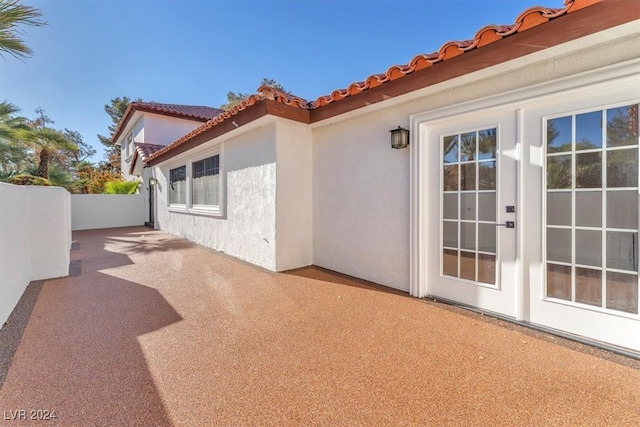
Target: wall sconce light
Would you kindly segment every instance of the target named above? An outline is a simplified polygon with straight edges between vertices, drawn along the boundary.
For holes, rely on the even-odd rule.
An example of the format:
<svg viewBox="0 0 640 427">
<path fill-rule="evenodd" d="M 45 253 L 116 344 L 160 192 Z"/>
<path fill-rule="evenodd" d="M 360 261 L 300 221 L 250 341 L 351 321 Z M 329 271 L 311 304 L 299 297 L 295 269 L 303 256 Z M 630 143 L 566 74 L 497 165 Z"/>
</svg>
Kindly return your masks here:
<svg viewBox="0 0 640 427">
<path fill-rule="evenodd" d="M 398 125 L 397 129 L 390 130 L 391 136 L 391 144 L 392 148 L 396 149 L 400 149 L 407 148 L 409 144 L 409 130 L 403 128 Z"/>
<path fill-rule="evenodd" d="M 154 178 L 150 178 L 149 180 L 149 184 L 151 185 L 155 185 L 157 182 L 158 181 Z"/>
</svg>

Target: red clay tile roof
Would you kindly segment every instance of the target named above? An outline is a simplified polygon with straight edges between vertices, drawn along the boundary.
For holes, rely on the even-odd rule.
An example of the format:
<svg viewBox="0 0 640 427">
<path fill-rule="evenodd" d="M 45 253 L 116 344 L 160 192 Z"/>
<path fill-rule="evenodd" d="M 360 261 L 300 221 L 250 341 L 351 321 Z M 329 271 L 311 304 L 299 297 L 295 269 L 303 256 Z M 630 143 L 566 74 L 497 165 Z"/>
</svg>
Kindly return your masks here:
<svg viewBox="0 0 640 427">
<path fill-rule="evenodd" d="M 115 143 L 129 120 L 136 111 L 142 111 L 202 122 L 205 122 L 219 115 L 222 111 L 221 109 L 205 106 L 182 105 L 176 104 L 169 104 L 150 102 L 131 102 L 127 108 L 114 133 L 112 139 Z"/>
<path fill-rule="evenodd" d="M 309 110 L 313 110 L 349 97 L 357 95 L 388 82 L 393 81 L 420 70 L 431 67 L 439 63 L 498 41 L 508 36 L 522 32 L 564 15 L 569 14 L 602 1 L 603 0 L 564 0 L 564 8 L 548 8 L 537 6 L 527 9 L 518 16 L 513 25 L 489 25 L 481 28 L 471 40 L 446 42 L 437 52 L 429 54 L 420 54 L 416 56 L 406 65 L 396 65 L 391 67 L 384 73 L 371 75 L 363 81 L 350 84 L 346 89 L 337 89 L 330 94 L 318 97 L 315 101 L 309 102 L 301 98 L 267 86 L 258 87 L 258 94 L 252 95 L 231 109 L 223 112 L 179 139 L 152 154 L 148 160 L 153 160 L 170 151 L 255 104 L 260 100 L 269 99 L 287 105 Z"/>
<path fill-rule="evenodd" d="M 530 8 L 520 14 L 513 25 L 488 25 L 479 30 L 473 39 L 461 41 L 451 41 L 446 43 L 436 52 L 428 54 L 420 54 L 416 56 L 406 65 L 396 65 L 389 68 L 385 73 L 372 75 L 361 82 L 352 83 L 345 89 L 338 89 L 327 95 L 319 97 L 308 105 L 308 109 L 315 109 L 323 106 L 363 92 L 364 91 L 403 77 L 416 71 L 430 67 L 439 62 L 453 58 L 467 52 L 498 41 L 505 37 L 530 29 L 565 14 L 570 13 L 594 3 L 600 2 L 602 0 L 565 0 L 565 8 L 547 8 L 538 6 Z"/>
<path fill-rule="evenodd" d="M 150 155 L 164 147 L 164 145 L 153 144 L 149 143 L 143 143 L 135 142 L 134 145 L 135 149 L 129 170 L 129 174 L 133 176 L 133 170 L 139 157 L 143 163 L 146 163 Z"/>
<path fill-rule="evenodd" d="M 157 151 L 165 147 L 164 145 L 153 144 L 149 143 L 143 143 L 136 142 L 134 145 L 136 151 L 143 162 L 147 162 L 146 161 L 149 157 Z"/>
</svg>

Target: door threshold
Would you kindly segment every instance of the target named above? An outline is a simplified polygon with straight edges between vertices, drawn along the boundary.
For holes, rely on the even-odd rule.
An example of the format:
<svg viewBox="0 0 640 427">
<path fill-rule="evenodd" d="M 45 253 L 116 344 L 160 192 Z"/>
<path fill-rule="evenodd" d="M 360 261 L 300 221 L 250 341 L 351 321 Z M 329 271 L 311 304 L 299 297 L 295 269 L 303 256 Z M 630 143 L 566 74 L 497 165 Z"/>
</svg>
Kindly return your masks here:
<svg viewBox="0 0 640 427">
<path fill-rule="evenodd" d="M 487 310 L 483 310 L 473 306 L 434 296 L 426 296 L 425 299 L 431 300 L 486 316 L 490 317 L 516 325 L 558 337 L 602 350 L 617 354 L 631 359 L 640 360 L 640 353 L 627 348 L 617 346 L 596 340 L 591 339 L 552 328 L 533 323 L 518 320 L 513 317 L 508 316 Z"/>
</svg>

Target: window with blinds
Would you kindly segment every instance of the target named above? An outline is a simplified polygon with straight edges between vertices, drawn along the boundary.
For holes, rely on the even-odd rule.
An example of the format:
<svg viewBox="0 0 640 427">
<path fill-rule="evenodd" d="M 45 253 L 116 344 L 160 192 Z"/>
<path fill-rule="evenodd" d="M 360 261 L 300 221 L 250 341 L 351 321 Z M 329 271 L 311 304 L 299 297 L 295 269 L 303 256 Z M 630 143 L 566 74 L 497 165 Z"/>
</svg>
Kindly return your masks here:
<svg viewBox="0 0 640 427">
<path fill-rule="evenodd" d="M 186 205 L 186 196 L 187 192 L 186 185 L 186 166 L 183 166 L 170 170 L 169 195 L 169 204 L 175 204 Z"/>
<path fill-rule="evenodd" d="M 192 163 L 192 204 L 204 206 L 219 206 L 219 154 L 211 157 L 197 161 Z"/>
</svg>

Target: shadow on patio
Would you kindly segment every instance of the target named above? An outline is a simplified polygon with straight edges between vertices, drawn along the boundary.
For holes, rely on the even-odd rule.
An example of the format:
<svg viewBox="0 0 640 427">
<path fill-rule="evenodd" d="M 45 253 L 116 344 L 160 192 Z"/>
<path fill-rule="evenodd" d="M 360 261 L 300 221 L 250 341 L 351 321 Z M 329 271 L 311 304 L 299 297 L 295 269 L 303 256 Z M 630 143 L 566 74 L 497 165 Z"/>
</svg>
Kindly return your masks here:
<svg viewBox="0 0 640 427">
<path fill-rule="evenodd" d="M 470 424 L 483 425 L 640 424 L 640 370 L 577 351 L 432 304 L 318 268 L 296 270 L 290 274 L 275 274 L 160 232 L 135 228 L 75 233 L 79 248 L 71 254 L 81 265 L 81 276 L 46 281 L 0 394 L 0 410 L 37 409 L 57 410 L 59 425 L 381 425 Z"/>
</svg>

